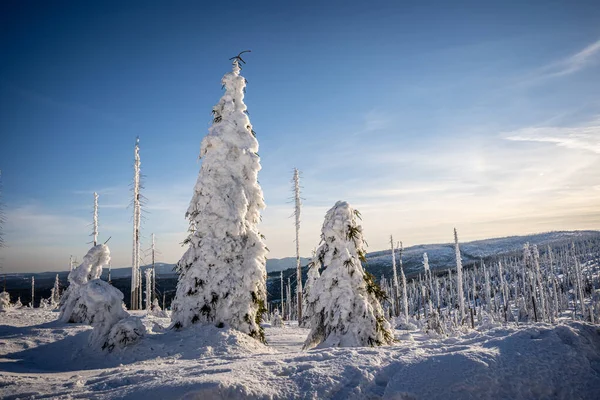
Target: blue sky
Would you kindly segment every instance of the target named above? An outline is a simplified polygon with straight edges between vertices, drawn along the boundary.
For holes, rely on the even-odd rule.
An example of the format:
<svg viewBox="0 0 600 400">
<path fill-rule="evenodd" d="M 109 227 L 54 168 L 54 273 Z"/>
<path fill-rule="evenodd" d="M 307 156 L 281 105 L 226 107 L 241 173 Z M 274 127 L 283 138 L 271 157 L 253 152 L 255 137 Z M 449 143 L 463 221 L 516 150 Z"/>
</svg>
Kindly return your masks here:
<svg viewBox="0 0 600 400">
<path fill-rule="evenodd" d="M 131 222 L 129 203 L 134 137 L 140 136 L 147 211 L 143 228 L 145 249 L 154 231 L 163 262 L 176 262 L 184 250 L 180 245 L 188 225 L 184 216 L 199 168 L 198 147 L 211 122 L 210 110 L 222 94 L 220 80 L 230 67 L 229 58 L 244 49 L 252 49 L 243 72 L 249 82 L 245 99 L 259 142 L 263 169 L 259 176 L 267 204 L 261 227 L 274 259 L 294 254 L 290 177 L 294 167 L 301 169 L 304 203 L 301 242 L 303 256 L 317 245 L 324 212 L 338 200 L 347 200 L 362 212 L 365 235 L 372 251 L 387 247 L 390 233 L 407 245 L 450 241 L 455 225 L 462 240 L 562 229 L 596 229 L 600 224 L 600 6 L 595 2 L 452 2 L 349 1 L 339 2 L 169 2 L 57 2 L 5 1 L 0 6 L 0 156 L 7 218 L 2 262 L 7 271 L 65 270 L 71 254 L 81 259 L 88 247 L 94 190 L 100 193 L 100 239 L 110 239 L 114 266 L 130 266 Z"/>
</svg>

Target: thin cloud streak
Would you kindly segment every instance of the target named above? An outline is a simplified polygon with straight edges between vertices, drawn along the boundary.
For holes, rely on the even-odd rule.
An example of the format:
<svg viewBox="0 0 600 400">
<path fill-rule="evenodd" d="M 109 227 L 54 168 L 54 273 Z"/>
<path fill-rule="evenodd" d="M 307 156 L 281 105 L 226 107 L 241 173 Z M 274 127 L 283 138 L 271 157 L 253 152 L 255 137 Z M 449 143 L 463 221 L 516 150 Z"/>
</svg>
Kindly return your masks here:
<svg viewBox="0 0 600 400">
<path fill-rule="evenodd" d="M 596 60 L 597 56 L 600 52 L 600 39 L 587 46 L 580 51 L 562 60 L 552 63 L 541 68 L 536 74 L 536 79 L 542 79 L 566 76 L 577 72 L 587 67 Z"/>
</svg>

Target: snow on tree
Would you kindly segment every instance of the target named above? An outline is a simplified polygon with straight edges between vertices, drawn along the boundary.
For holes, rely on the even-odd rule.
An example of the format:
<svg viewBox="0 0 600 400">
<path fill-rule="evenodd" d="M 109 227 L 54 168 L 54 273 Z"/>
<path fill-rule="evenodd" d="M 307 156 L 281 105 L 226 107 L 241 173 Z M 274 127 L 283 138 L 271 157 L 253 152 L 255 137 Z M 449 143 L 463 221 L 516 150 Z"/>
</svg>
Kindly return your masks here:
<svg viewBox="0 0 600 400">
<path fill-rule="evenodd" d="M 5 221 L 4 206 L 2 200 L 3 189 L 2 184 L 2 170 L 0 170 L 0 248 L 4 247 L 4 239 L 3 232 L 4 234 L 3 227 Z"/>
<path fill-rule="evenodd" d="M 53 288 L 51 290 L 50 305 L 52 308 L 56 308 L 60 303 L 60 285 L 59 276 L 60 275 L 56 274 L 55 281 Z"/>
<path fill-rule="evenodd" d="M 89 339 L 90 346 L 111 351 L 116 347 L 123 347 L 139 340 L 145 333 L 145 329 L 139 318 L 134 317 L 130 317 L 123 307 L 123 293 L 108 283 L 99 279 L 94 279 L 85 284 L 81 289 L 81 303 L 86 305 L 87 313 L 90 317 L 89 323 L 94 328 L 90 334 Z"/>
<path fill-rule="evenodd" d="M 310 294 L 320 277 L 319 269 L 320 265 L 317 259 L 313 253 L 313 258 L 309 264 L 308 269 L 306 285 L 305 284 L 303 300 L 304 304 L 302 317 L 298 324 L 302 327 L 309 327 L 311 317 L 314 312 L 315 303 L 309 303 L 307 299 L 311 298 Z"/>
<path fill-rule="evenodd" d="M 399 315 L 399 287 L 397 270 L 396 265 L 395 249 L 394 244 L 393 237 L 394 236 L 390 235 L 390 241 L 392 257 L 393 284 L 392 286 L 393 300 L 393 304 L 396 306 L 394 310 L 394 315 L 397 316 Z"/>
<path fill-rule="evenodd" d="M 94 316 L 90 313 L 81 293 L 82 287 L 92 280 L 99 279 L 102 272 L 102 266 L 110 262 L 110 250 L 104 243 L 91 248 L 85 256 L 81 264 L 70 272 L 68 276 L 69 286 L 63 295 L 60 306 L 60 314 L 59 319 L 65 322 L 79 323 L 82 322 L 89 323 Z"/>
<path fill-rule="evenodd" d="M 140 318 L 134 316 L 130 316 L 120 320 L 113 325 L 108 334 L 106 340 L 101 349 L 106 349 L 110 352 L 116 348 L 121 349 L 137 342 L 145 335 L 146 330 Z"/>
<path fill-rule="evenodd" d="M 302 271 L 300 258 L 299 235 L 300 224 L 301 202 L 300 192 L 299 173 L 298 169 L 294 168 L 293 182 L 295 207 L 293 215 L 295 219 L 295 226 L 296 260 L 297 275 L 296 279 L 297 283 L 296 289 L 297 297 L 297 319 L 300 323 L 302 320 L 302 310 L 303 302 L 302 297 L 303 293 L 302 286 Z"/>
<path fill-rule="evenodd" d="M 132 202 L 133 208 L 133 240 L 132 259 L 131 292 L 130 305 L 132 310 L 137 310 L 142 308 L 142 281 L 140 267 L 141 252 L 140 237 L 141 215 L 143 197 L 140 192 L 142 188 L 140 168 L 141 163 L 139 151 L 139 137 L 137 137 L 134 149 L 134 176 L 132 189 L 133 193 L 133 198 Z"/>
<path fill-rule="evenodd" d="M 93 230 L 91 235 L 93 238 L 93 245 L 95 246 L 97 245 L 98 233 L 98 200 L 98 196 L 97 192 L 94 192 L 94 201 L 93 222 Z"/>
<path fill-rule="evenodd" d="M 35 279 L 33 275 L 31 278 L 31 297 L 30 308 L 34 308 L 35 292 Z"/>
<path fill-rule="evenodd" d="M 42 298 L 40 299 L 39 308 L 43 309 L 47 309 L 51 307 L 49 299 Z"/>
<path fill-rule="evenodd" d="M 404 323 L 408 323 L 408 314 L 409 316 L 408 307 L 408 297 L 406 278 L 403 268 L 402 259 L 403 245 L 401 241 L 399 244 L 399 263 L 401 275 L 402 284 L 403 292 L 403 305 L 404 319 Z"/>
<path fill-rule="evenodd" d="M 151 310 L 152 300 L 151 302 L 152 294 L 152 274 L 153 270 L 151 268 L 147 268 L 145 271 L 145 275 L 146 289 L 145 293 L 146 297 L 145 299 L 146 311 L 148 314 Z"/>
<path fill-rule="evenodd" d="M 153 302 L 152 303 L 151 314 L 156 317 L 164 318 L 168 317 L 168 314 L 163 310 L 162 309 L 159 304 L 158 298 L 154 298 Z"/>
<path fill-rule="evenodd" d="M 7 311 L 11 306 L 10 298 L 10 294 L 4 290 L 4 291 L 0 293 L 0 311 Z"/>
<path fill-rule="evenodd" d="M 280 314 L 278 309 L 276 308 L 273 315 L 271 325 L 273 327 L 285 327 L 283 320 Z"/>
<path fill-rule="evenodd" d="M 464 293 L 463 288 L 463 283 L 462 262 L 458 240 L 456 227 L 454 228 L 455 250 L 456 261 L 457 275 L 457 291 L 458 301 L 460 316 L 460 320 L 461 324 L 465 317 Z"/>
<path fill-rule="evenodd" d="M 190 234 L 185 242 L 190 246 L 177 265 L 179 276 L 176 295 L 173 303 L 172 323 L 174 328 L 184 328 L 196 323 L 213 324 L 217 326 L 229 326 L 264 342 L 264 334 L 260 324 L 265 308 L 264 300 L 266 291 L 266 258 L 267 250 L 257 226 L 260 220 L 260 210 L 265 207 L 262 190 L 257 181 L 258 172 L 261 168 L 258 153 L 258 145 L 243 100 L 246 81 L 240 74 L 240 63 L 244 61 L 239 56 L 233 58 L 233 69 L 222 78 L 225 93 L 213 109 L 214 121 L 202 142 L 200 152 L 202 163 L 191 202 L 186 214 L 190 221 Z"/>
<path fill-rule="evenodd" d="M 321 244 L 317 251 L 318 262 L 326 268 L 311 289 L 309 303 L 314 303 L 314 309 L 310 324 L 311 330 L 305 343 L 304 348 L 311 348 L 318 345 L 327 347 L 370 346 L 389 344 L 393 342 L 393 335 L 389 323 L 385 317 L 380 301 L 385 295 L 375 282 L 372 276 L 363 270 L 361 263 L 365 256 L 362 228 L 358 223 L 359 213 L 346 202 L 338 201 L 326 214 L 321 236 Z"/>
<path fill-rule="evenodd" d="M 547 318 L 546 300 L 545 296 L 544 283 L 542 280 L 542 276 L 539 259 L 540 258 L 539 251 L 536 245 L 534 244 L 531 249 L 534 267 L 535 269 L 535 279 L 537 286 L 538 292 L 538 296 L 540 307 L 540 315 L 541 321 L 545 321 Z"/>
</svg>

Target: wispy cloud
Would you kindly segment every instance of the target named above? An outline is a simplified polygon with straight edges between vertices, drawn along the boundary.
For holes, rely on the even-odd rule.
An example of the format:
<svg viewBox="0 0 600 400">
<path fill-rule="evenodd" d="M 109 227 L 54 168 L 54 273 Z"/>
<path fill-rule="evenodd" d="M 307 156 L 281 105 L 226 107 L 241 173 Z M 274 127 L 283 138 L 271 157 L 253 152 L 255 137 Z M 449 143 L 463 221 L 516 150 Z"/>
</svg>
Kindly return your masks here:
<svg viewBox="0 0 600 400">
<path fill-rule="evenodd" d="M 584 126 L 574 127 L 532 127 L 522 129 L 505 134 L 505 139 L 512 141 L 532 142 L 551 143 L 561 147 L 572 149 L 584 150 L 600 154 L 600 124 L 597 120 L 592 123 Z"/>
<path fill-rule="evenodd" d="M 597 40 L 584 48 L 578 52 L 558 61 L 545 66 L 538 71 L 538 78 L 542 79 L 547 78 L 565 76 L 574 73 L 583 69 L 597 60 L 600 53 L 600 40 Z"/>
</svg>

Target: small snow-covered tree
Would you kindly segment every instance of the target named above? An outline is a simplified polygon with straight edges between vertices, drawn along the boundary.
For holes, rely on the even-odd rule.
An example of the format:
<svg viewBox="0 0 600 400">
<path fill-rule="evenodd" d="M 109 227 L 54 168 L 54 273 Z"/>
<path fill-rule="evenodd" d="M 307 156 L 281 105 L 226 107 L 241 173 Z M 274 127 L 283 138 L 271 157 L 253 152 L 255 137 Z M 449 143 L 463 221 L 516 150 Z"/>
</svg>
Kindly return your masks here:
<svg viewBox="0 0 600 400">
<path fill-rule="evenodd" d="M 145 275 L 146 289 L 145 293 L 146 297 L 145 299 L 146 311 L 148 314 L 151 310 L 152 300 L 151 302 L 152 294 L 152 274 L 153 270 L 151 268 L 147 268 L 145 271 Z"/>
<path fill-rule="evenodd" d="M 22 307 L 23 305 L 21 301 L 20 296 L 17 299 L 17 300 L 14 305 L 15 308 L 18 309 Z"/>
<path fill-rule="evenodd" d="M 311 330 L 305 344 L 305 348 L 311 348 L 318 345 L 339 347 L 354 346 L 373 346 L 393 343 L 393 335 L 389 323 L 386 319 L 379 301 L 386 296 L 375 282 L 372 276 L 363 270 L 361 263 L 365 255 L 362 228 L 358 223 L 359 213 L 346 202 L 338 201 L 326 214 L 321 236 L 321 244 L 317 251 L 318 262 L 325 267 L 319 279 L 310 291 L 309 303 L 315 304 L 310 324 Z"/>
<path fill-rule="evenodd" d="M 124 309 L 123 302 L 123 293 L 108 283 L 99 279 L 94 279 L 85 284 L 81 289 L 81 303 L 86 305 L 88 315 L 91 315 L 89 322 L 94 328 L 90 334 L 89 339 L 90 346 L 111 351 L 116 347 L 123 347 L 139 340 L 145 333 L 145 329 L 139 318 L 130 316 Z"/>
<path fill-rule="evenodd" d="M 80 322 L 90 322 L 94 314 L 89 314 L 87 304 L 81 299 L 82 293 L 80 289 L 90 281 L 100 278 L 102 271 L 102 266 L 107 264 L 110 260 L 110 250 L 104 243 L 91 248 L 85 256 L 81 264 L 70 272 L 68 276 L 69 286 L 63 295 L 60 306 L 60 315 L 59 319 L 65 322 L 79 323 Z"/>
<path fill-rule="evenodd" d="M 246 81 L 240 74 L 240 60 L 237 56 L 233 62 L 233 70 L 221 79 L 226 92 L 213 109 L 214 120 L 208 134 L 202 141 L 200 152 L 202 163 L 191 202 L 186 214 L 190 221 L 190 234 L 185 242 L 189 244 L 189 248 L 176 266 L 179 276 L 176 295 L 172 307 L 172 323 L 174 328 L 184 328 L 198 322 L 232 327 L 264 342 L 264 334 L 260 324 L 262 315 L 265 311 L 266 275 L 265 267 L 267 250 L 262 237 L 258 230 L 261 209 L 265 207 L 262 191 L 257 179 L 261 167 L 258 153 L 258 142 L 254 135 L 243 99 Z"/>
<path fill-rule="evenodd" d="M 10 298 L 10 294 L 8 292 L 4 291 L 0 293 L 0 311 L 7 311 L 11 306 Z"/>
<path fill-rule="evenodd" d="M 51 290 L 50 304 L 52 308 L 56 308 L 60 303 L 60 297 L 61 299 L 60 290 L 60 285 L 59 276 L 60 275 L 56 274 L 55 281 L 53 288 Z"/>
<path fill-rule="evenodd" d="M 274 312 L 272 319 L 271 317 L 272 322 L 271 323 L 272 327 L 285 327 L 283 320 L 280 314 L 278 309 L 276 308 Z"/>
</svg>

